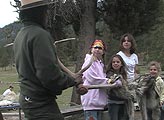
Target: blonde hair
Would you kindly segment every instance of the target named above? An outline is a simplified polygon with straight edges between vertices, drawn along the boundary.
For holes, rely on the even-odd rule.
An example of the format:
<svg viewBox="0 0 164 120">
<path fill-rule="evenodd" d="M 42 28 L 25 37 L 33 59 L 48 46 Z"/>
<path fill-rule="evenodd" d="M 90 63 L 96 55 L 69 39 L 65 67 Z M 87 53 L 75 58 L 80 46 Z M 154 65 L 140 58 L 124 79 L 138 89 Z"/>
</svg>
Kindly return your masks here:
<svg viewBox="0 0 164 120">
<path fill-rule="evenodd" d="M 159 74 L 161 71 L 161 67 L 159 62 L 155 61 L 151 61 L 148 65 L 148 68 L 149 70 L 151 66 L 155 66 L 157 69 Z"/>
</svg>

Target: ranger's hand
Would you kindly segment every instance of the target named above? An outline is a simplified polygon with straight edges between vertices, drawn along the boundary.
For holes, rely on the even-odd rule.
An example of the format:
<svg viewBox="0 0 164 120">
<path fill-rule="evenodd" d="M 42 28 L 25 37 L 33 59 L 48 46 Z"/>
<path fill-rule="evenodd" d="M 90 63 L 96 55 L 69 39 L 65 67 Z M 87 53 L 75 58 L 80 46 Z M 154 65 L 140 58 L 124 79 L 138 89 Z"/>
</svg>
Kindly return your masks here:
<svg viewBox="0 0 164 120">
<path fill-rule="evenodd" d="M 76 89 L 76 92 L 81 95 L 83 95 L 87 93 L 88 92 L 88 88 L 84 86 L 82 85 L 84 84 L 79 84 Z"/>
<path fill-rule="evenodd" d="M 84 86 L 83 87 L 83 83 L 82 74 L 79 72 L 78 72 L 74 74 L 74 76 L 76 84 L 75 87 L 76 85 L 76 92 L 81 95 L 83 95 L 87 93 L 88 92 L 88 88 Z"/>
</svg>

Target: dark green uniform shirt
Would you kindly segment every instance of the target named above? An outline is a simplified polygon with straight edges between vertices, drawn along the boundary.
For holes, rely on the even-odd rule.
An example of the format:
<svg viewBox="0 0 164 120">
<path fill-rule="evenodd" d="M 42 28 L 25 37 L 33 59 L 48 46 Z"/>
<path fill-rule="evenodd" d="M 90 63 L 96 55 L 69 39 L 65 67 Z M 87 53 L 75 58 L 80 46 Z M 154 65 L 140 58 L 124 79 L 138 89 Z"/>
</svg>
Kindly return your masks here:
<svg viewBox="0 0 164 120">
<path fill-rule="evenodd" d="M 16 66 L 19 77 L 20 84 L 21 94 L 26 95 L 34 99 L 44 100 L 45 99 L 54 97 L 61 94 L 63 90 L 74 85 L 75 85 L 74 79 L 69 77 L 64 73 L 62 72 L 58 65 L 57 57 L 56 56 L 56 52 L 53 43 L 53 39 L 50 34 L 46 31 L 40 26 L 36 24 L 32 23 L 27 23 L 20 31 L 17 36 L 14 43 L 14 49 Z"/>
</svg>

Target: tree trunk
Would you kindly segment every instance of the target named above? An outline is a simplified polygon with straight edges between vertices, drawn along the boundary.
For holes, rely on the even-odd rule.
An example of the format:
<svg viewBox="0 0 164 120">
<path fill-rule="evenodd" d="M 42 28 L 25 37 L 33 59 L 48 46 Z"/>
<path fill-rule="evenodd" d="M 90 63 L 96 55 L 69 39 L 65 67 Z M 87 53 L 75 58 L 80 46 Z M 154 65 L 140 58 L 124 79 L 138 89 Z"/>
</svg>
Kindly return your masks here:
<svg viewBox="0 0 164 120">
<path fill-rule="evenodd" d="M 81 2 L 81 7 L 82 15 L 80 21 L 80 31 L 78 45 L 77 54 L 78 52 L 77 56 L 76 71 L 80 70 L 81 69 L 81 65 L 82 65 L 84 61 L 83 62 L 86 53 L 89 51 L 90 46 L 92 42 L 95 38 L 95 27 L 96 25 L 95 20 L 95 16 L 96 10 L 97 0 L 79 0 L 80 4 Z M 80 96 L 76 93 L 76 88 L 73 88 L 72 96 L 71 101 L 71 103 L 81 104 L 80 100 Z"/>
</svg>

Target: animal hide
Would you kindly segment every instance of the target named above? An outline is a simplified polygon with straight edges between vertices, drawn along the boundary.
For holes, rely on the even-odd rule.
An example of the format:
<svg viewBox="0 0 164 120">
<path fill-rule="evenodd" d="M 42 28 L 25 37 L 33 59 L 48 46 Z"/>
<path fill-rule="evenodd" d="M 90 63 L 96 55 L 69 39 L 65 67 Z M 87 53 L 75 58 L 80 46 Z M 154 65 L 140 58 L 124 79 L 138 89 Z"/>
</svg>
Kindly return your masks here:
<svg viewBox="0 0 164 120">
<path fill-rule="evenodd" d="M 110 78 L 108 82 L 109 84 L 113 84 L 114 83 L 118 80 L 120 80 L 122 82 L 122 86 L 121 87 L 117 87 L 113 89 L 109 89 L 109 92 L 113 91 L 111 92 L 118 98 L 126 100 L 133 99 L 133 97 L 127 86 L 127 82 L 123 79 L 121 75 L 113 74 L 115 75 L 110 76 Z"/>
<path fill-rule="evenodd" d="M 148 110 L 152 110 L 152 114 L 149 114 L 152 118 L 152 120 L 159 120 L 160 116 L 160 111 L 159 104 L 160 100 L 158 95 L 155 90 L 155 78 L 153 77 L 147 76 L 139 82 L 138 87 L 136 90 L 137 97 L 139 98 L 139 102 L 142 116 L 142 120 L 148 120 L 148 114 L 147 114 Z"/>
<path fill-rule="evenodd" d="M 131 94 L 131 90 L 130 92 L 127 85 L 127 82 L 123 79 L 121 75 L 118 75 L 114 74 L 114 75 L 109 78 L 111 78 L 110 83 L 112 83 L 116 82 L 116 81 L 121 79 L 122 85 L 121 87 L 113 88 L 115 89 L 111 89 L 107 92 L 114 94 L 117 98 L 123 99 L 125 102 L 125 104 L 128 116 L 129 116 L 129 120 L 134 120 L 134 107 L 133 102 L 134 98 L 132 92 Z"/>
</svg>

